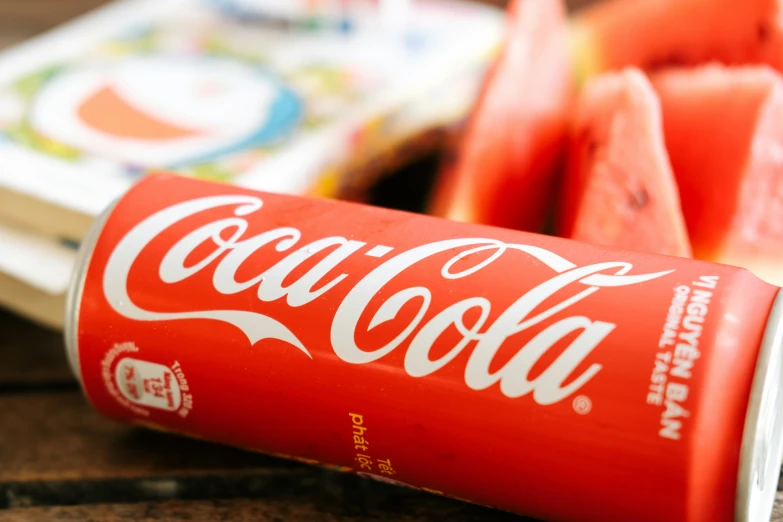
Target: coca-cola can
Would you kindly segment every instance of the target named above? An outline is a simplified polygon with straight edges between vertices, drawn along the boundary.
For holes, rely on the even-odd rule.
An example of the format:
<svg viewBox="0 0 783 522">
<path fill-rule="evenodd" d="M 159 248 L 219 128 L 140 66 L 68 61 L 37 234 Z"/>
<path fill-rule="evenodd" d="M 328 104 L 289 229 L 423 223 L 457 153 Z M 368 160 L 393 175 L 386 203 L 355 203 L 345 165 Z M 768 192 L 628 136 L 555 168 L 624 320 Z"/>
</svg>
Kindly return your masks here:
<svg viewBox="0 0 783 522">
<path fill-rule="evenodd" d="M 783 305 L 777 289 L 742 269 L 685 259 L 616 250 L 545 236 L 455 222 L 352 203 L 257 192 L 160 173 L 138 183 L 100 218 L 82 247 L 68 302 L 66 336 L 68 356 L 90 402 L 103 414 L 119 421 L 181 433 L 270 454 L 290 457 L 552 521 L 607 522 L 760 522 L 770 519 L 782 458 Z"/>
</svg>

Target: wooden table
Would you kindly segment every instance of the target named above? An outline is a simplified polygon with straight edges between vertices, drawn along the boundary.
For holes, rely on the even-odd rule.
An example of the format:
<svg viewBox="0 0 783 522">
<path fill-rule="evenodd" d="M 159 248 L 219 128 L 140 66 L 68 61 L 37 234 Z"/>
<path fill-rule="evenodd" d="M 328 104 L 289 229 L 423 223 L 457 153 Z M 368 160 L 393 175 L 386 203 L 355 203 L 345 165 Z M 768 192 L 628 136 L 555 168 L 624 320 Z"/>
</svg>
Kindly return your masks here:
<svg viewBox="0 0 783 522">
<path fill-rule="evenodd" d="M 451 500 L 208 443 L 118 425 L 99 416 L 88 406 L 67 368 L 61 336 L 0 311 L 0 522 L 118 521 L 246 521 L 261 522 L 306 521 L 449 521 L 523 522 L 523 518 Z M 102 3 L 102 0 L 0 0 L 0 48 L 35 34 Z M 414 210 L 423 196 L 421 174 L 434 172 L 436 163 L 432 157 L 396 175 L 376 190 L 375 203 Z M 783 522 L 783 496 L 780 492 L 773 521 Z M 420 195 L 418 199 L 395 197 L 401 193 Z"/>
</svg>

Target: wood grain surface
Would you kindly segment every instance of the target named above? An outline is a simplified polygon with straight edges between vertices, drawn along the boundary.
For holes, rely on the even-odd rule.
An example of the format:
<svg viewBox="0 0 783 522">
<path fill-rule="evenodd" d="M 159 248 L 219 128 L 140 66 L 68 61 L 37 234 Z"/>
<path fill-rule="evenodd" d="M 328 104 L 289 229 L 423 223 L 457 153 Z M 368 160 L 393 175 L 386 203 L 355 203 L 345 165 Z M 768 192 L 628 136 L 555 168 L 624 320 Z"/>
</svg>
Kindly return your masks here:
<svg viewBox="0 0 783 522">
<path fill-rule="evenodd" d="M 377 494 L 348 499 L 332 496 L 315 500 L 307 499 L 299 501 L 259 499 L 255 500 L 235 500 L 148 502 L 129 504 L 102 504 L 96 505 L 38 508 L 8 511 L 4 522 L 44 522 L 89 521 L 111 522 L 130 521 L 152 522 L 169 521 L 213 522 L 219 521 L 242 522 L 280 522 L 297 521 L 320 522 L 424 522 L 434 520 L 445 522 L 525 522 L 525 519 L 504 513 L 495 513 L 476 506 L 464 507 L 434 496 L 408 493 L 400 493 L 393 495 L 382 495 L 382 501 Z"/>
<path fill-rule="evenodd" d="M 58 332 L 47 330 L 7 313 L 0 313 L 0 393 L 6 393 L 34 387 L 70 387 L 75 389 L 76 385 L 66 360 L 62 335 Z"/>
<path fill-rule="evenodd" d="M 113 522 L 128 521 L 337 522 L 381 521 L 422 522 L 523 522 L 528 519 L 453 500 L 205 442 L 116 424 L 99 416 L 88 405 L 69 372 L 60 336 L 0 311 L 0 522 Z M 0 49 L 41 32 L 101 4 L 104 0 L 0 0 Z M 424 196 L 421 179 L 435 170 L 430 158 L 386 180 L 373 191 L 374 204 L 413 210 Z M 783 522 L 783 494 L 778 494 L 773 522 Z M 589 0 L 572 0 L 571 7 L 587 4 Z M 409 194 L 405 201 L 396 197 L 399 193 Z M 490 2 L 502 6 L 503 0 Z"/>
</svg>

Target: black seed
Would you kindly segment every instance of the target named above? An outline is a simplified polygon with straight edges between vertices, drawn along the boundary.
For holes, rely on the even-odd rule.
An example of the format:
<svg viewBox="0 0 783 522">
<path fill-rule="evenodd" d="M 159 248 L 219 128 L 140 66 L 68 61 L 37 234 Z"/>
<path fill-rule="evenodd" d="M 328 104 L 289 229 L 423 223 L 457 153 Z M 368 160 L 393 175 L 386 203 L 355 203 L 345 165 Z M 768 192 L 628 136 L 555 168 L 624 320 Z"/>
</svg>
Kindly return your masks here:
<svg viewBox="0 0 783 522">
<path fill-rule="evenodd" d="M 668 63 L 671 66 L 679 66 L 686 65 L 687 61 L 683 54 L 675 52 L 669 56 Z"/>
<path fill-rule="evenodd" d="M 644 209 L 648 205 L 649 201 L 649 194 L 645 188 L 641 188 L 636 190 L 630 191 L 629 196 L 629 206 L 635 210 L 639 210 Z"/>
<path fill-rule="evenodd" d="M 667 65 L 665 58 L 661 57 L 655 57 L 648 60 L 644 69 L 654 71 L 662 68 Z"/>
<path fill-rule="evenodd" d="M 644 69 L 648 71 L 656 71 L 668 67 L 674 67 L 686 65 L 688 62 L 685 55 L 680 52 L 674 52 L 661 57 L 653 58 L 647 61 Z"/>
<path fill-rule="evenodd" d="M 577 141 L 581 142 L 585 144 L 585 149 L 586 153 L 590 158 L 594 155 L 599 145 L 597 141 L 594 137 L 591 130 L 590 126 L 585 126 L 579 130 L 577 137 L 576 136 Z"/>
<path fill-rule="evenodd" d="M 757 33 L 757 39 L 761 42 L 765 42 L 769 37 L 769 27 L 764 23 L 762 22 L 758 24 L 756 29 Z"/>
</svg>

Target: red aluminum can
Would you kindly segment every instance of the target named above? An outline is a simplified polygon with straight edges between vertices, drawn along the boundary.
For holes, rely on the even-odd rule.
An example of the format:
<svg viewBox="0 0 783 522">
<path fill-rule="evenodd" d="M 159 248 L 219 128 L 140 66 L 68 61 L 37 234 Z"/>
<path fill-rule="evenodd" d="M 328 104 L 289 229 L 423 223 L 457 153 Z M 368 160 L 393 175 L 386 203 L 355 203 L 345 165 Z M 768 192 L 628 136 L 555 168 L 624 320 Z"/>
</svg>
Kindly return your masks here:
<svg viewBox="0 0 783 522">
<path fill-rule="evenodd" d="M 770 518 L 782 456 L 780 383 L 783 376 L 783 335 L 779 289 L 736 267 L 608 249 L 556 238 L 454 222 L 351 203 L 269 194 L 162 174 L 142 180 L 103 215 L 84 244 L 69 298 L 66 335 L 69 358 L 91 404 L 111 418 L 322 464 L 551 521 L 610 522 L 761 522 Z"/>
</svg>

